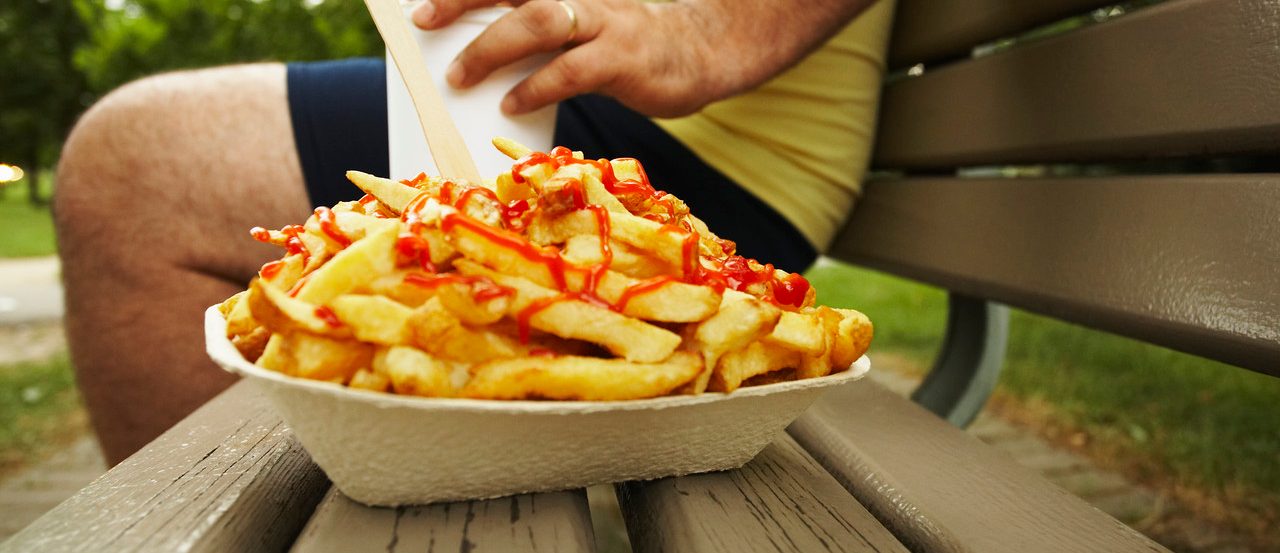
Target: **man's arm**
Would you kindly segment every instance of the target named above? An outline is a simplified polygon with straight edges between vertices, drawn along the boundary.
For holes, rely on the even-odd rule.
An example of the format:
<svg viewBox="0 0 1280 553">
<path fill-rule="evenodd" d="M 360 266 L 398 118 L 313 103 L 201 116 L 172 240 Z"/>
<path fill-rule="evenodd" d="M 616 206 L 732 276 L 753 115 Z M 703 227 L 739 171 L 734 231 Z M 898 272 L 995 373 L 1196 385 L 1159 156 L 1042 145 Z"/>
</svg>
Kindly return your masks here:
<svg viewBox="0 0 1280 553">
<path fill-rule="evenodd" d="M 519 1 L 517 9 L 496 21 L 460 53 L 445 75 L 452 86 L 463 88 L 476 84 L 498 68 L 534 54 L 562 50 L 552 61 L 516 86 L 503 101 L 502 110 L 513 114 L 526 112 L 580 94 L 594 92 L 612 96 L 633 109 L 650 116 L 671 117 L 693 113 L 709 103 L 750 90 L 792 66 L 831 37 L 875 0 L 813 0 L 805 3 L 755 0 L 682 0 L 666 3 L 649 3 L 636 0 L 565 0 L 576 15 L 577 27 L 571 41 L 572 22 L 568 11 L 555 0 Z M 467 10 L 492 5 L 494 0 L 428 0 L 414 12 L 413 22 L 424 29 L 446 26 Z"/>
</svg>

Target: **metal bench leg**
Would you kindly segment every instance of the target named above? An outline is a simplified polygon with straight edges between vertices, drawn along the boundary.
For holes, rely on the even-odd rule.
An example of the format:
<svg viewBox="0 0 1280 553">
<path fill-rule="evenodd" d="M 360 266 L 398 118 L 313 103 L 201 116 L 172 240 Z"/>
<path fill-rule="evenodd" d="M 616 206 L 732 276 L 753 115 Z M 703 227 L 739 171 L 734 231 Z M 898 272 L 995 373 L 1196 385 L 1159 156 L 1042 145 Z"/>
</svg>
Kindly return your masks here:
<svg viewBox="0 0 1280 553">
<path fill-rule="evenodd" d="M 974 419 L 988 399 L 996 384 L 1005 356 L 1008 330 L 1009 312 L 1007 307 L 952 292 L 949 296 L 949 308 L 946 333 L 942 350 L 932 370 L 910 398 L 957 427 L 965 427 Z"/>
</svg>

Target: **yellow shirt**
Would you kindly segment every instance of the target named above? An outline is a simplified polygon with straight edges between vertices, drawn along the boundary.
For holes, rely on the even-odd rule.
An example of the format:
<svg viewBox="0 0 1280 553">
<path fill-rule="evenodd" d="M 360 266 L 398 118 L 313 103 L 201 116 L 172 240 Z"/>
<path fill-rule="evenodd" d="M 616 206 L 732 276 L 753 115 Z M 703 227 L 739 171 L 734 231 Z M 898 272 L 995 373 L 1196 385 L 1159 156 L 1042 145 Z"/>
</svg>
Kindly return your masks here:
<svg viewBox="0 0 1280 553">
<path fill-rule="evenodd" d="M 709 105 L 694 116 L 654 121 L 698 156 L 782 214 L 820 251 L 824 250 L 854 204 L 869 158 L 876 120 L 876 112 L 893 9 L 893 0 L 882 0 L 872 5 L 818 50 L 793 67 L 751 92 Z"/>
</svg>

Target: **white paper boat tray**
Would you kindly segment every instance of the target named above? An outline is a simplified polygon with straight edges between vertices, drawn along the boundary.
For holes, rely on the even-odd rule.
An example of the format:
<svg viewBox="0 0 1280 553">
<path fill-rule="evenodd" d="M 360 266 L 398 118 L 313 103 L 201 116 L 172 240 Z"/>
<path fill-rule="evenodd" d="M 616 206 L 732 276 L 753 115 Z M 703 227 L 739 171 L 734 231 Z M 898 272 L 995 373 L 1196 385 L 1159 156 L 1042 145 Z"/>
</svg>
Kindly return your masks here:
<svg viewBox="0 0 1280 553">
<path fill-rule="evenodd" d="M 738 389 L 731 394 L 711 393 L 628 401 L 508 401 L 411 397 L 350 389 L 336 384 L 287 376 L 249 364 L 226 338 L 226 322 L 215 306 L 205 312 L 207 352 L 222 368 L 252 380 L 277 409 L 320 468 L 344 494 L 364 504 L 387 506 L 489 498 L 531 492 L 569 489 L 610 482 L 647 479 L 736 468 L 753 458 L 825 391 L 861 378 L 871 367 L 865 355 L 847 371 L 826 377 Z"/>
</svg>

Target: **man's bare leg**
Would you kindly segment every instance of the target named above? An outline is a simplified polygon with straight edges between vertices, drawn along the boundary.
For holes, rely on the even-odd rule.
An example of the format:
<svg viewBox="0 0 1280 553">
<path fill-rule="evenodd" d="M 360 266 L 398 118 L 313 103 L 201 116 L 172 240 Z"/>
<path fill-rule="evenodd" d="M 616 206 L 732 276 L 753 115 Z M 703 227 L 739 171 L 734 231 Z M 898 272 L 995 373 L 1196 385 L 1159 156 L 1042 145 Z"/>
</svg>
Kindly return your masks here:
<svg viewBox="0 0 1280 553">
<path fill-rule="evenodd" d="M 118 463 L 234 381 L 233 377 L 216 368 L 203 353 L 202 310 L 242 288 L 262 263 L 280 252 L 249 239 L 250 226 L 280 227 L 306 216 L 308 205 L 288 112 L 284 66 L 263 64 L 169 74 L 143 79 L 113 92 L 88 111 L 68 138 L 58 170 L 55 215 L 66 290 L 66 326 L 77 377 L 109 464 Z"/>
</svg>

